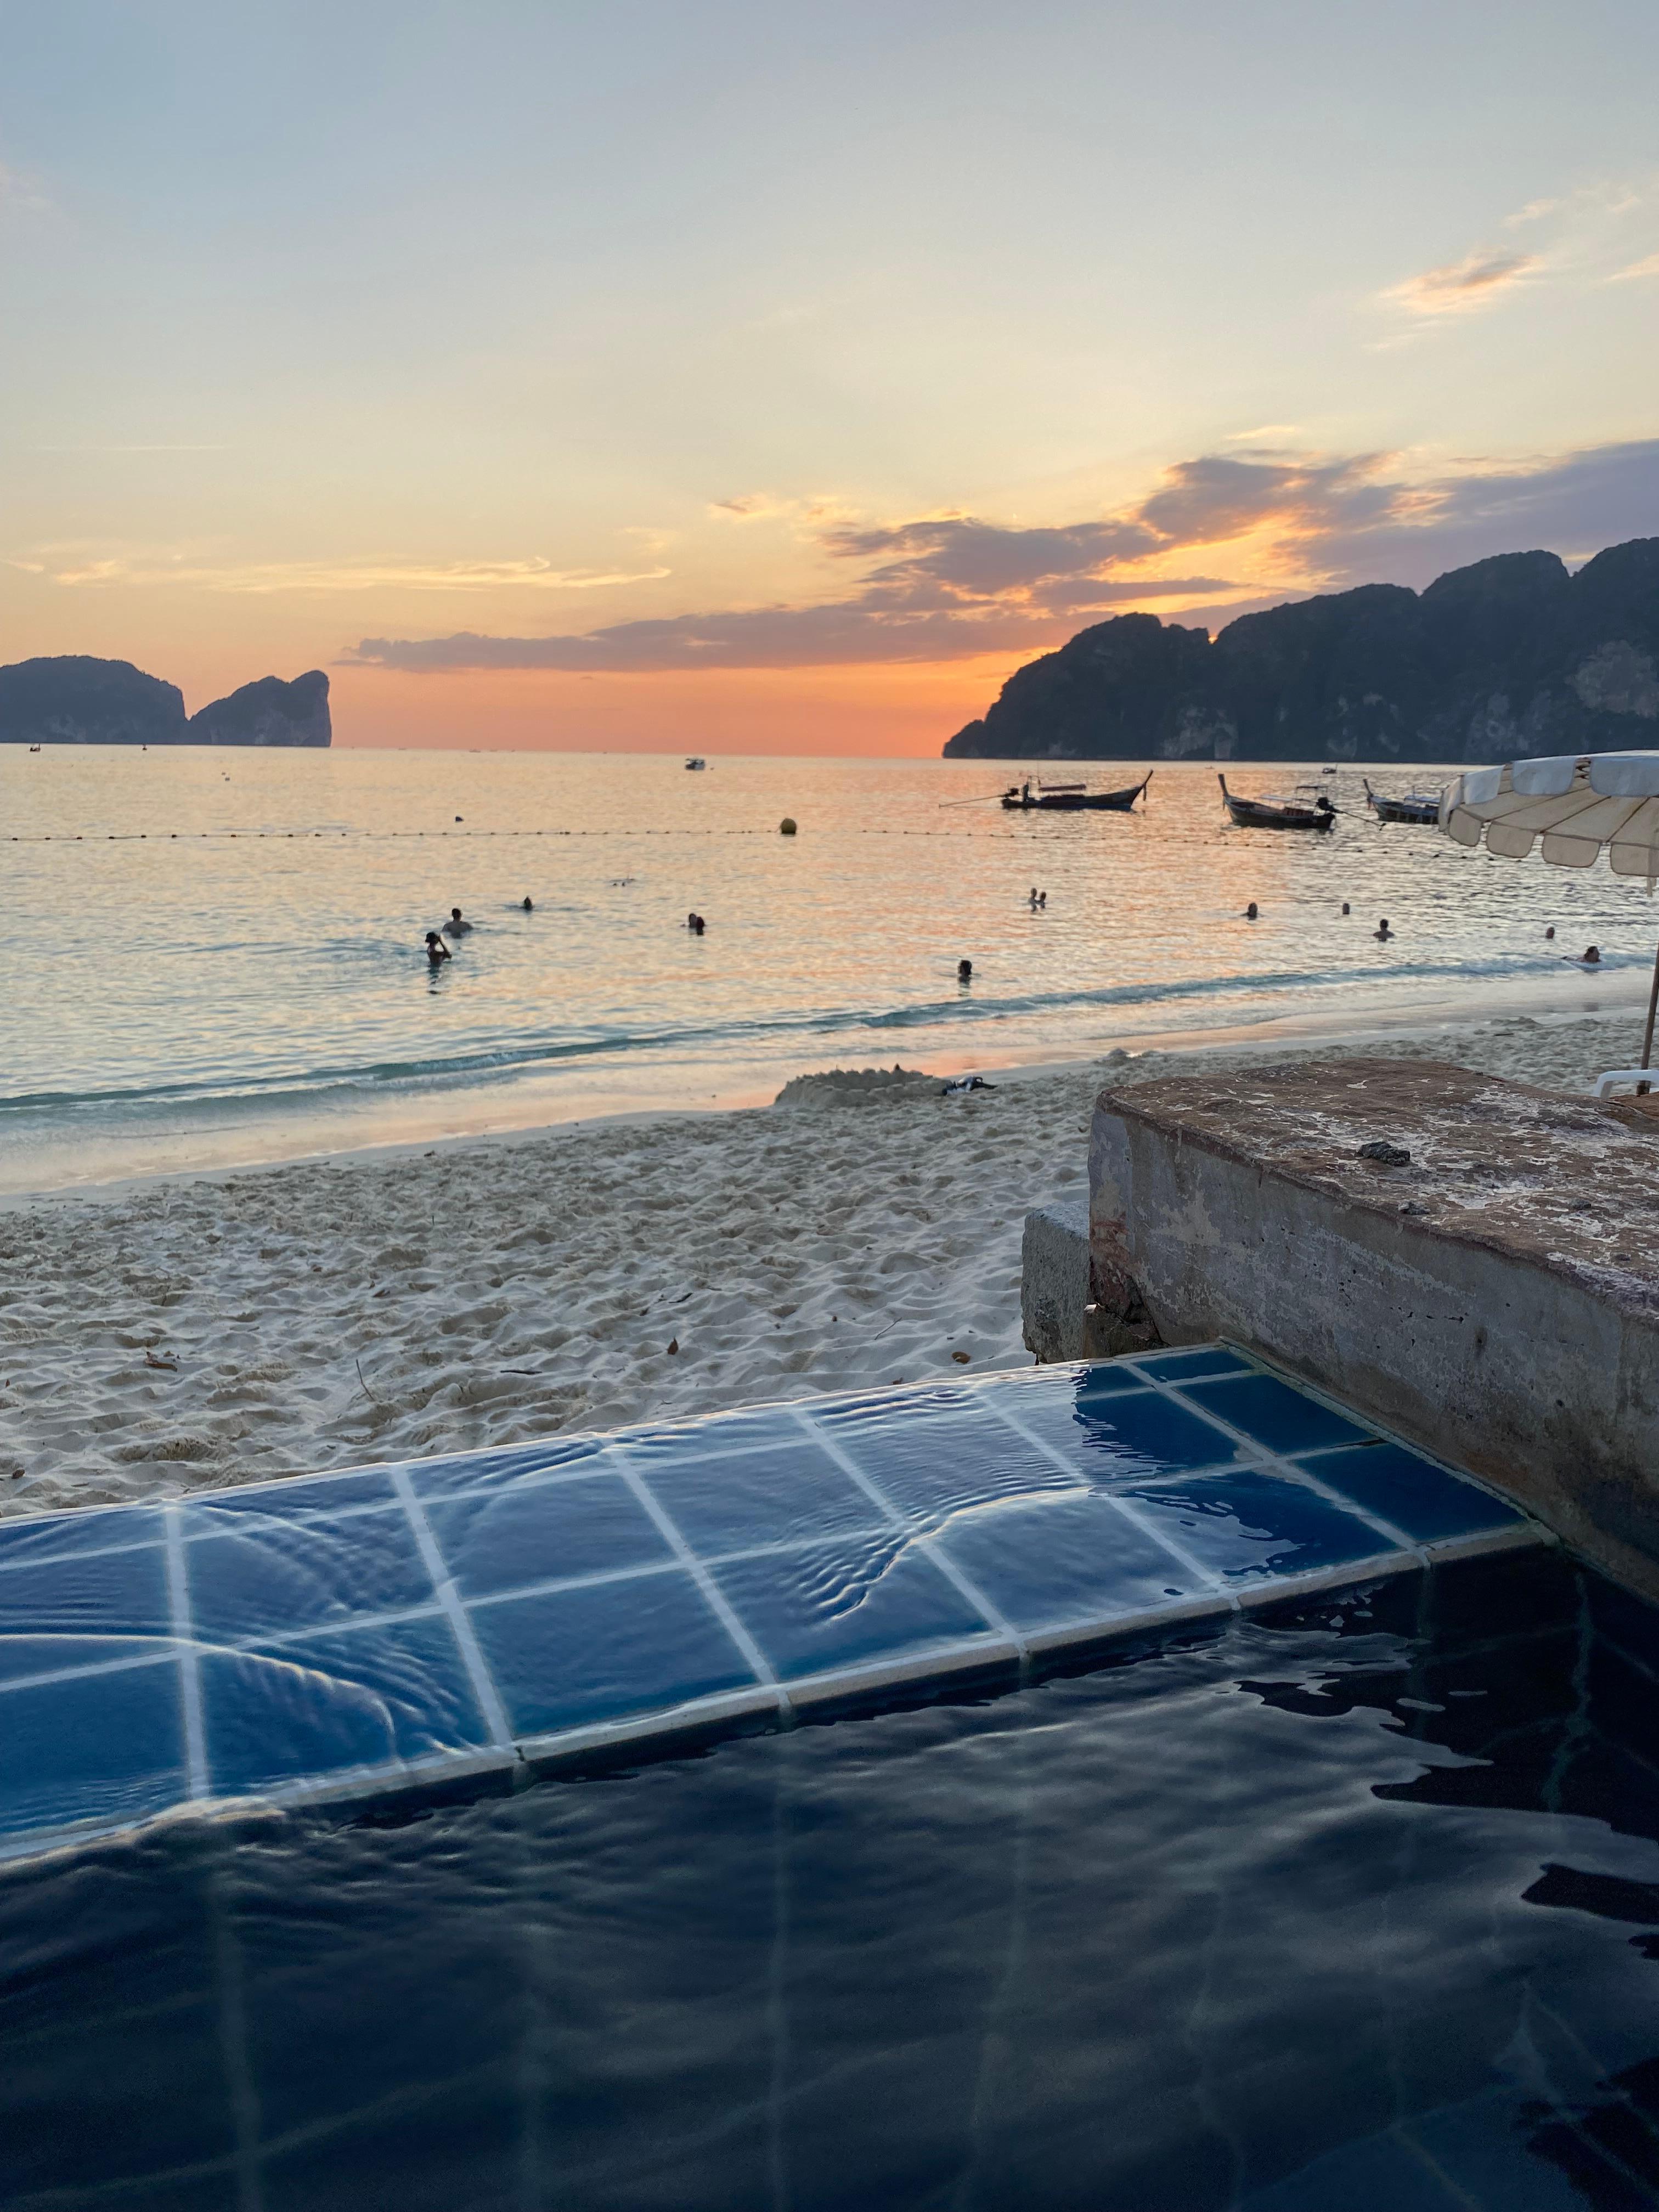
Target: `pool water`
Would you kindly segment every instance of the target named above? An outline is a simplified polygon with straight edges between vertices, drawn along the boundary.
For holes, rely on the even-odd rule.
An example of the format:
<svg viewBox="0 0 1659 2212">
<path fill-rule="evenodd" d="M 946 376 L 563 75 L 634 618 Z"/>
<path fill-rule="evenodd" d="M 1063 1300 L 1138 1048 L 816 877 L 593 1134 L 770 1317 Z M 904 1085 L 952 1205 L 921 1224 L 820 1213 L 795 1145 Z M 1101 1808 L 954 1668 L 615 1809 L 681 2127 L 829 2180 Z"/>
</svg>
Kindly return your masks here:
<svg viewBox="0 0 1659 2212">
<path fill-rule="evenodd" d="M 0 2199 L 10 2210 L 501 2207 L 1108 2207 L 1158 2212 L 1634 2206 L 1659 2202 L 1659 1767 L 1654 1749 L 1659 1620 L 1549 1549 L 1446 1565 L 1171 1629 L 1008 1696 L 937 1703 L 720 1743 L 696 1756 L 567 1777 L 383 1826 L 311 1811 L 169 1823 L 0 1874 Z"/>
</svg>

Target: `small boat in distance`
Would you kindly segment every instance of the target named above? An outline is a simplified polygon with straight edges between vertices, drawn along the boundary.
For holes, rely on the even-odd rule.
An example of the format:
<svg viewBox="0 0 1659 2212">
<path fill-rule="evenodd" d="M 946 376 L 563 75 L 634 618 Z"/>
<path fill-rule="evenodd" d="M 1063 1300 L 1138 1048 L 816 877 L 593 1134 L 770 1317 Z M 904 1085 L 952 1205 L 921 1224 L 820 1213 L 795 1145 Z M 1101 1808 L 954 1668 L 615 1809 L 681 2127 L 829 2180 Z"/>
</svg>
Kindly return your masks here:
<svg viewBox="0 0 1659 2212">
<path fill-rule="evenodd" d="M 1130 811 L 1151 782 L 1152 770 L 1138 785 L 1107 792 L 1091 792 L 1084 782 L 1036 784 L 1035 789 L 1030 780 L 1002 793 L 1001 806 L 1009 811 Z"/>
<path fill-rule="evenodd" d="M 1440 793 L 1413 792 L 1395 799 L 1373 791 L 1367 779 L 1364 781 L 1367 802 L 1380 821 L 1433 825 L 1438 823 L 1441 800 Z"/>
<path fill-rule="evenodd" d="M 706 769 L 707 765 L 706 759 L 702 757 L 688 757 L 684 763 L 684 769 L 689 771 Z"/>
<path fill-rule="evenodd" d="M 1313 801 L 1271 794 L 1260 799 L 1242 799 L 1229 792 L 1224 775 L 1218 775 L 1223 798 L 1235 825 L 1289 830 L 1329 830 L 1336 817 L 1336 809 L 1323 792 Z"/>
</svg>

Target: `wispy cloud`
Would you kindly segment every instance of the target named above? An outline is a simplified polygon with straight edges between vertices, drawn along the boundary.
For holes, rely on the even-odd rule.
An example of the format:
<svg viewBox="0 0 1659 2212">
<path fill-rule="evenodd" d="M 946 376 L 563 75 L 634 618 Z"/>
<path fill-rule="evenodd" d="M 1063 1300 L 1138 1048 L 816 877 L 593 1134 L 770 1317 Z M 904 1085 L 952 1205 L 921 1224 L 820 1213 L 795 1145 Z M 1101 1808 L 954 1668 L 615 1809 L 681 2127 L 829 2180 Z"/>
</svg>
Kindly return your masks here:
<svg viewBox="0 0 1659 2212">
<path fill-rule="evenodd" d="M 1176 465 L 1147 496 L 1117 514 L 1056 526 L 1011 526 L 968 515 L 931 516 L 882 524 L 830 523 L 817 541 L 830 560 L 860 570 L 857 585 L 822 604 L 728 607 L 538 636 L 491 636 L 471 631 L 428 638 L 365 637 L 347 656 L 354 663 L 414 672 L 482 668 L 627 672 L 954 660 L 994 652 L 1039 650 L 1116 609 L 1175 602 L 1202 607 L 1206 621 L 1310 590 L 1381 580 L 1423 584 L 1444 569 L 1494 553 L 1541 544 L 1577 554 L 1650 530 L 1659 510 L 1659 440 L 1514 462 L 1475 460 L 1440 476 L 1413 476 L 1389 454 L 1204 455 Z M 1243 544 L 1255 578 L 1244 582 L 1170 568 L 1204 548 Z"/>
<path fill-rule="evenodd" d="M 82 544 L 46 546 L 11 557 L 7 565 L 65 586 L 182 586 L 222 593 L 260 595 L 287 592 L 332 593 L 384 590 L 454 592 L 497 592 L 506 589 L 576 592 L 659 580 L 672 573 L 664 566 L 644 570 L 558 569 L 539 558 L 440 563 L 308 562 L 253 563 L 216 562 L 189 554 L 104 550 Z"/>
<path fill-rule="evenodd" d="M 1382 297 L 1421 317 L 1463 313 L 1489 306 L 1505 293 L 1534 276 L 1543 264 L 1540 256 L 1503 250 L 1485 250 L 1474 252 L 1460 261 L 1425 270 L 1388 289 Z"/>
<path fill-rule="evenodd" d="M 1612 273 L 1605 281 L 1611 283 L 1656 277 L 1659 277 L 1659 252 L 1655 252 Z"/>
<path fill-rule="evenodd" d="M 48 214 L 53 212 L 52 204 L 33 180 L 11 165 L 0 161 L 0 210 L 9 210 L 27 214 Z"/>
</svg>

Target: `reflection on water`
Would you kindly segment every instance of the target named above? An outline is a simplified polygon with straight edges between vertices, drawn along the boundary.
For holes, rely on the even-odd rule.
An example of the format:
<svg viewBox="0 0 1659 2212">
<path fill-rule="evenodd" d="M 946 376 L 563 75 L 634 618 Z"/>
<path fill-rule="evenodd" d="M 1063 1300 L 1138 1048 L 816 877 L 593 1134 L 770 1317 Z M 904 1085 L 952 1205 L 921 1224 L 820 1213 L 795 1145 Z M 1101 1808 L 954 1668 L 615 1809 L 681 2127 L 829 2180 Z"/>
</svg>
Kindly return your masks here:
<svg viewBox="0 0 1659 2212">
<path fill-rule="evenodd" d="M 736 1743 L 682 1763 L 544 1787 L 382 1827 L 295 1820 L 165 1832 L 0 1881 L 0 2195 L 13 2210 L 70 2203 L 258 2208 L 1133 2206 L 1139 2212 L 1473 2205 L 1491 2209 L 1659 2203 L 1659 1778 L 1650 1745 L 1659 1638 L 1649 1612 L 1547 1556 L 1526 1555 L 1340 1595 L 983 1705 L 947 1705 Z"/>
<path fill-rule="evenodd" d="M 674 761 L 565 755 L 249 753 L 227 784 L 212 755 L 58 747 L 36 757 L 0 746 L 0 809 L 9 830 L 8 1036 L 0 1119 L 14 1146 L 125 1145 L 118 1166 L 145 1165 L 143 1146 L 184 1121 L 204 1135 L 241 1128 L 255 1157 L 260 1132 L 297 1117 L 333 1117 L 326 1142 L 395 1106 L 410 1129 L 442 1127 L 444 1103 L 487 1094 L 524 1122 L 616 1104 L 768 1092 L 802 1066 L 1079 1055 L 1130 1032 L 1360 1006 L 1380 990 L 1441 994 L 1471 977 L 1561 977 L 1542 926 L 1600 942 L 1610 970 L 1651 957 L 1645 899 L 1606 873 L 1519 867 L 1455 848 L 1432 830 L 1379 830 L 1364 817 L 1358 775 L 1330 780 L 1346 812 L 1336 834 L 1314 842 L 1226 827 L 1210 768 L 1160 766 L 1144 814 L 1027 818 L 959 801 L 1000 787 L 994 763 L 729 760 L 692 779 Z M 422 940 L 458 904 L 477 926 L 434 976 Z M 1370 935 L 1381 912 L 1398 934 L 1387 946 Z M 777 836 L 783 812 L 801 821 L 798 838 Z M 692 908 L 708 918 L 705 936 L 684 929 Z M 1034 878 L 1048 892 L 1044 911 L 1028 905 Z"/>
</svg>

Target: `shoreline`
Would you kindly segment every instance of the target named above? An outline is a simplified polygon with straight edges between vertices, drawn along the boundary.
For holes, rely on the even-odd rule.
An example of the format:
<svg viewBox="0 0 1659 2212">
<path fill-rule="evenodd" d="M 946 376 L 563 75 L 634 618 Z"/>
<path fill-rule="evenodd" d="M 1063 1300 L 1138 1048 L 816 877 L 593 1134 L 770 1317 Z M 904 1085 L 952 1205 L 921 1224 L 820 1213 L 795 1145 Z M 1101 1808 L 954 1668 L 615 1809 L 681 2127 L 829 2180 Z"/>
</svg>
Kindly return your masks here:
<svg viewBox="0 0 1659 2212">
<path fill-rule="evenodd" d="M 167 1496 L 817 1395 L 1025 1365 L 1019 1315 L 1020 1244 L 1027 1210 L 1085 1194 L 1089 1121 L 1101 1083 L 1331 1054 L 1437 1057 L 1580 1094 L 1598 1069 L 1630 1061 L 1630 1010 L 1604 994 L 1596 1013 L 1561 1006 L 1379 1033 L 1376 1020 L 1293 1036 L 1203 1036 L 1193 1049 L 1018 1066 L 993 1075 L 991 1089 L 944 1099 L 935 1079 L 864 1085 L 806 1080 L 785 1103 L 750 1109 L 644 1111 L 533 1130 L 356 1150 L 249 1169 L 198 1170 L 47 1194 L 0 1206 L 0 1516 Z"/>
<path fill-rule="evenodd" d="M 1366 1007 L 1267 1016 L 1258 1022 L 1125 1031 L 1101 1039 L 1097 1051 L 1058 1060 L 1030 1056 L 965 1061 L 948 1073 L 975 1073 L 1006 1083 L 1068 1076 L 1100 1065 L 1109 1056 L 1236 1054 L 1264 1049 L 1297 1051 L 1323 1044 L 1348 1049 L 1368 1040 L 1433 1039 L 1505 1018 L 1527 1018 L 1552 1028 L 1582 1021 L 1615 1021 L 1645 1006 L 1648 984 L 1619 970 L 1601 978 L 1570 962 L 1576 974 L 1544 983 L 1490 985 L 1425 1000 L 1395 994 Z M 555 1137 L 559 1132 L 630 1127 L 650 1122 L 716 1117 L 769 1109 L 785 1081 L 820 1070 L 787 1068 L 763 1086 L 714 1094 L 707 1103 L 677 1105 L 659 1101 L 489 1127 L 445 1130 L 259 1153 L 196 1166 L 171 1165 L 82 1181 L 55 1182 L 0 1192 L 0 1213 L 74 1198 L 105 1204 L 150 1187 L 209 1182 L 300 1166 L 351 1167 L 434 1155 L 444 1157 L 465 1147 L 505 1147 Z M 919 1070 L 944 1083 L 947 1070 Z"/>
</svg>

